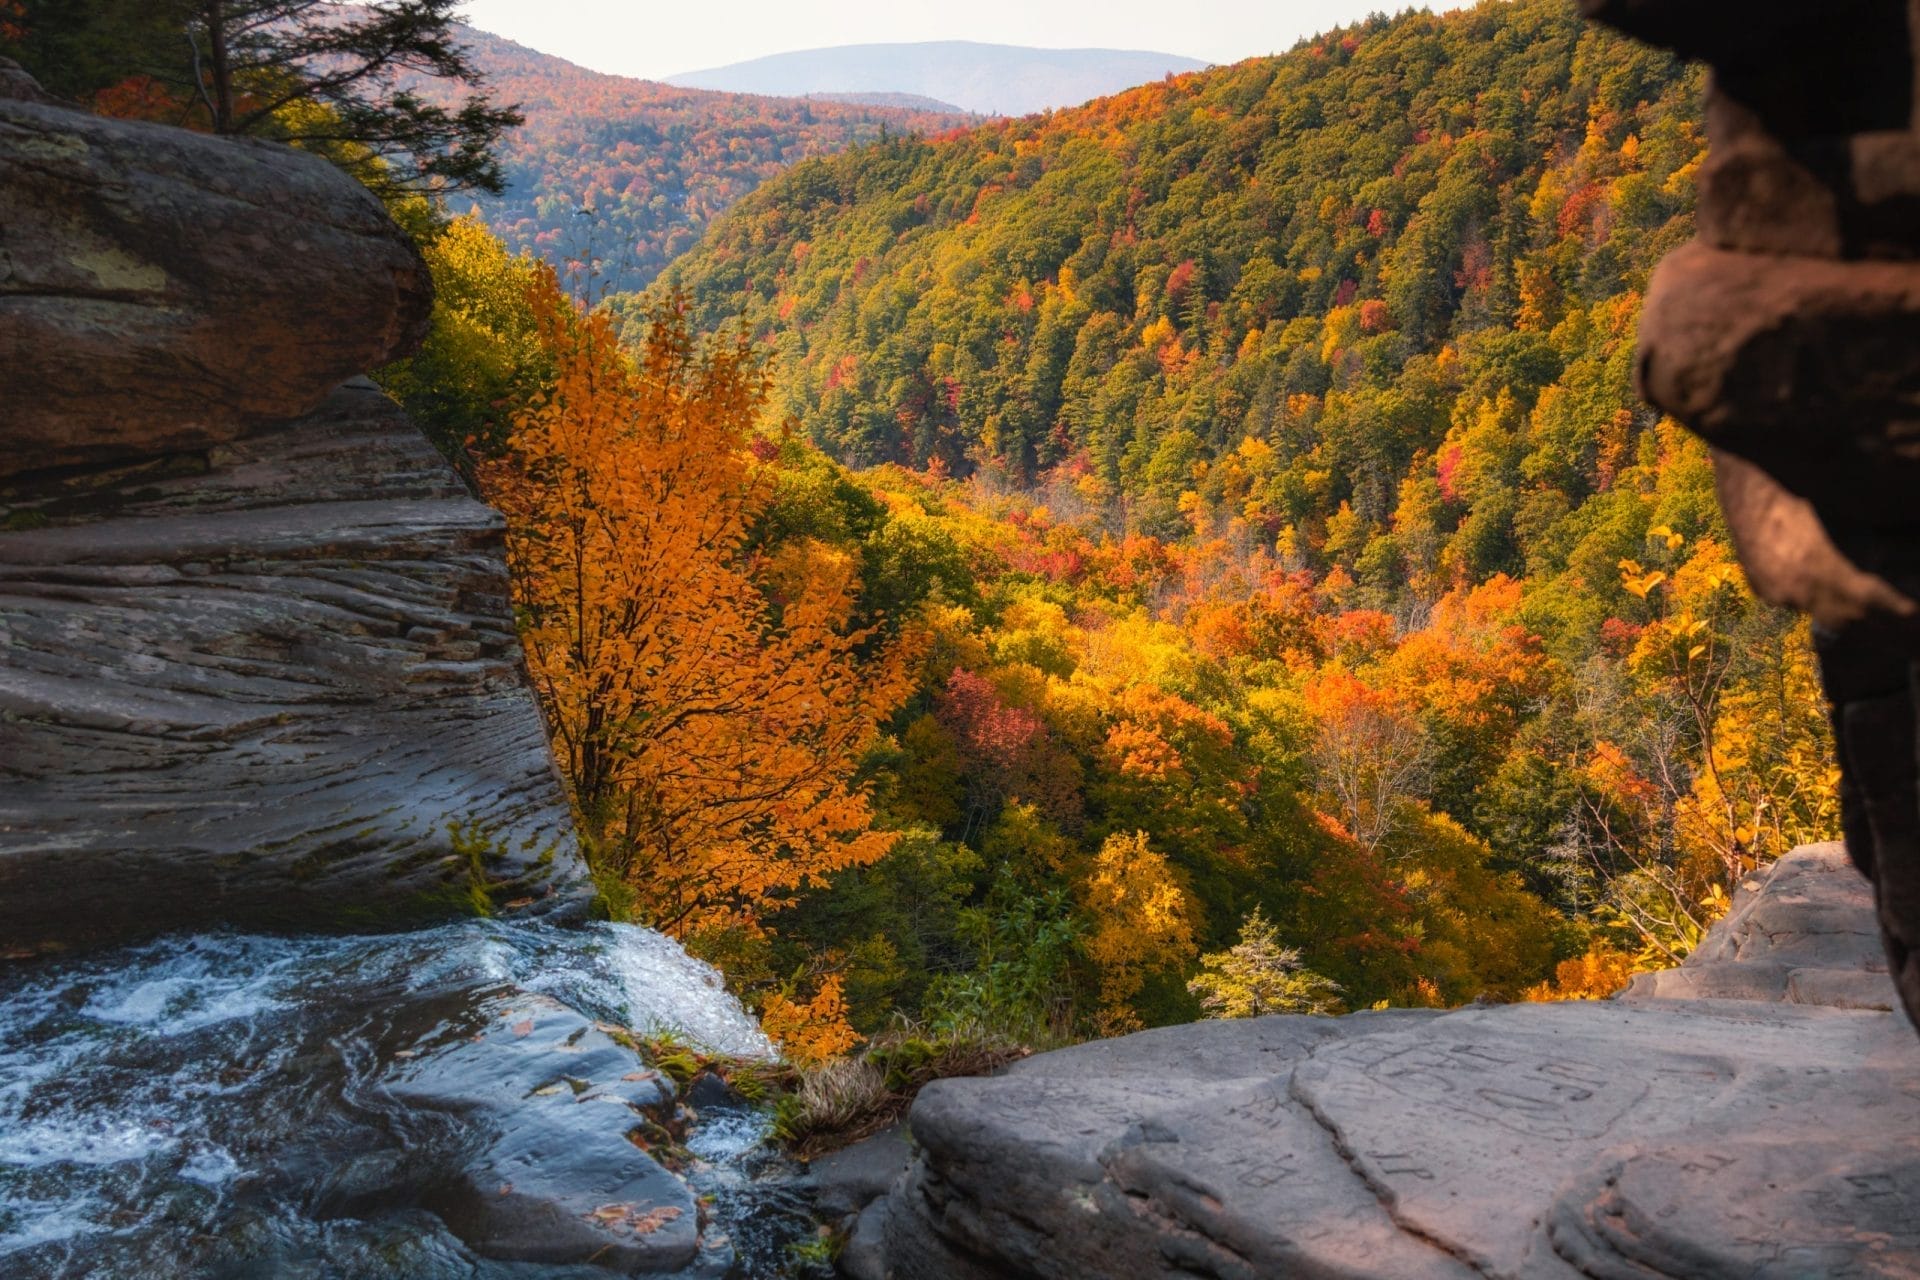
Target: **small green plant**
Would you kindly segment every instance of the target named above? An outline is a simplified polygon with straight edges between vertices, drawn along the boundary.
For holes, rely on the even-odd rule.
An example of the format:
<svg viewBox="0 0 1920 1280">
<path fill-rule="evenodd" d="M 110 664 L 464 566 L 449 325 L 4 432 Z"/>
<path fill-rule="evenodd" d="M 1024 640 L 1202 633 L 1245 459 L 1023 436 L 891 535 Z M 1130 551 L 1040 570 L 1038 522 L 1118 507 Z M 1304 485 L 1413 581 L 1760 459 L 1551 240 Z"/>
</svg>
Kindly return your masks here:
<svg viewBox="0 0 1920 1280">
<path fill-rule="evenodd" d="M 830 1272 L 844 1246 L 844 1238 L 837 1232 L 822 1226 L 813 1237 L 790 1243 L 787 1247 L 789 1262 L 800 1276 L 812 1272 Z"/>
<path fill-rule="evenodd" d="M 1079 947 L 1081 930 L 1061 889 L 1037 894 L 1023 890 L 1004 868 L 982 906 L 962 912 L 958 927 L 978 957 L 972 970 L 938 976 L 928 986 L 924 1006 L 926 1021 L 939 1036 L 950 1041 L 1005 1040 L 1037 1047 L 1051 1047 L 1068 1042 L 1060 1027 L 1072 1019 L 1071 965 Z"/>
<path fill-rule="evenodd" d="M 582 850 L 595 890 L 592 912 L 595 917 L 618 923 L 647 923 L 642 919 L 636 890 L 626 878 L 621 869 L 604 856 L 602 849 L 588 834 L 584 824 L 580 824 Z"/>
<path fill-rule="evenodd" d="M 638 1039 L 641 1056 L 656 1069 L 673 1080 L 677 1087 L 683 1088 L 706 1068 L 711 1060 L 700 1054 L 669 1029 L 659 1029 Z"/>
<path fill-rule="evenodd" d="M 504 859 L 510 852 L 492 828 L 480 823 L 455 820 L 448 823 L 447 828 L 451 847 L 455 857 L 464 863 L 466 874 L 465 890 L 469 906 L 477 917 L 492 917 L 495 913 L 493 891 L 496 886 L 489 869 L 491 865 Z"/>
</svg>

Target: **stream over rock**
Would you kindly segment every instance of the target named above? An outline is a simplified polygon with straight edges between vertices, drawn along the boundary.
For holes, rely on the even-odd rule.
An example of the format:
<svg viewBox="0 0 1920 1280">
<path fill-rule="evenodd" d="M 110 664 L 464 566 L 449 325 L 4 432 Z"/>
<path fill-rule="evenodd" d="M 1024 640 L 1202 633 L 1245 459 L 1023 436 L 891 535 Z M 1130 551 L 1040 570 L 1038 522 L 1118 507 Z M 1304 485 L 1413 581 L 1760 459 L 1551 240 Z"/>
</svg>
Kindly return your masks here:
<svg viewBox="0 0 1920 1280">
<path fill-rule="evenodd" d="M 627 1272 L 705 1277 L 773 1275 L 787 1241 L 811 1229 L 781 1161 L 764 1146 L 765 1115 L 740 1101 L 705 1106 L 697 1117 L 627 1031 L 669 1030 L 690 1047 L 745 1059 L 769 1056 L 770 1045 L 708 967 L 647 929 L 475 920 L 402 935 L 323 938 L 233 934 L 182 935 L 81 959 L 13 967 L 0 1011 L 0 1273 L 21 1280 L 61 1277 L 565 1277 Z"/>
<path fill-rule="evenodd" d="M 0 395 L 0 1275 L 7 1278 L 324 1277 L 490 1280 L 602 1275 L 771 1276 L 810 1222 L 784 1162 L 764 1144 L 767 1116 L 712 1080 L 684 1095 L 633 1033 L 659 1027 L 720 1056 L 765 1058 L 772 1048 L 710 970 L 655 933 L 626 926 L 563 927 L 585 916 L 592 889 L 515 629 L 501 515 L 483 504 L 401 410 L 358 374 L 417 349 L 433 289 L 422 257 L 372 194 L 321 158 L 278 145 L 101 118 L 49 100 L 17 66 L 0 59 L 0 376 L 23 393 Z"/>
</svg>

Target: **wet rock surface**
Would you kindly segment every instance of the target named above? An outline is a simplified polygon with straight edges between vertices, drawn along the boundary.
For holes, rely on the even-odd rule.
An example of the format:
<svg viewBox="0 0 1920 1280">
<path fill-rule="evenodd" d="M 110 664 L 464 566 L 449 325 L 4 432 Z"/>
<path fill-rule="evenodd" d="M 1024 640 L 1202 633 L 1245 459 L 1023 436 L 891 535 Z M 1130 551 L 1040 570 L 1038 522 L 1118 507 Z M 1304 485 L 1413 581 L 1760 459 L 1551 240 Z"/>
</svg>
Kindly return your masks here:
<svg viewBox="0 0 1920 1280">
<path fill-rule="evenodd" d="M 808 1165 L 807 1184 L 820 1214 L 829 1219 L 843 1218 L 856 1213 L 886 1194 L 903 1168 L 911 1161 L 913 1150 L 904 1122 L 875 1136 L 814 1159 Z"/>
<path fill-rule="evenodd" d="M 511 619 L 500 516 L 468 495 L 453 472 L 389 400 L 365 382 L 339 389 L 319 412 L 211 451 L 11 490 L 14 531 L 0 533 L 0 953 L 65 946 L 219 922 L 267 929 L 404 925 L 488 905 L 497 910 L 578 911 L 587 880 Z"/>
<path fill-rule="evenodd" d="M 745 1106 L 711 1106 L 696 1119 L 627 1029 L 673 1026 L 688 1044 L 749 1057 L 770 1052 L 754 1023 L 718 988 L 718 976 L 657 935 L 629 927 L 564 928 L 479 921 L 378 938 L 182 937 L 89 958 L 16 967 L 0 1017 L 0 1273 L 10 1277 L 403 1276 L 420 1280 L 550 1280 L 611 1274 L 770 1275 L 788 1241 L 811 1229 L 801 1212 L 768 1211 L 761 1179 L 783 1175 L 761 1144 L 766 1118 Z"/>
<path fill-rule="evenodd" d="M 670 1124 L 677 1102 L 673 1084 L 592 1020 L 552 999 L 509 989 L 453 997 L 447 1016 L 432 1019 L 433 1031 L 395 1050 L 400 1057 L 384 1082 L 390 1096 L 418 1107 L 443 1109 L 485 1130 L 486 1141 L 462 1169 L 423 1197 L 456 1234 L 484 1257 L 563 1264 L 593 1257 L 615 1272 L 676 1270 L 692 1263 L 699 1250 L 699 1214 L 689 1188 L 627 1138 L 638 1117 Z"/>
<path fill-rule="evenodd" d="M 910 1120 L 920 1151 L 884 1201 L 884 1272 L 902 1280 L 938 1277 L 1579 1277 L 1893 1276 L 1920 1273 L 1920 1232 L 1910 1218 L 1920 1167 L 1920 1058 L 1877 949 L 1871 894 L 1837 845 L 1800 850 L 1742 889 L 1733 910 L 1680 970 L 1646 979 L 1615 1001 L 1202 1023 L 1036 1056 L 992 1079 L 940 1081 L 923 1091 Z"/>
<path fill-rule="evenodd" d="M 11 63 L 0 69 L 0 381 L 0 475 L 145 457 L 218 445 L 259 426 L 312 412 L 340 381 L 411 351 L 424 335 L 433 289 L 423 260 L 377 199 L 356 181 L 317 156 L 267 142 L 221 138 L 158 125 L 108 119 L 50 102 Z"/>
</svg>

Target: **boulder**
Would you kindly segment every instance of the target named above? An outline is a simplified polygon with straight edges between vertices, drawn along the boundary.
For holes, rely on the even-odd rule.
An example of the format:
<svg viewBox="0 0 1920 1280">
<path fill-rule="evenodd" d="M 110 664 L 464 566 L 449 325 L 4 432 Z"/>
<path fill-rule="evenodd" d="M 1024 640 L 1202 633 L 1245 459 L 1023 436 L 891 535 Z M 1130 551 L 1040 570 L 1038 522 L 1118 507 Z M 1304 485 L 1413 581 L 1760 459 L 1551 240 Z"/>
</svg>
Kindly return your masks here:
<svg viewBox="0 0 1920 1280">
<path fill-rule="evenodd" d="M 1637 976 L 1622 1000 L 1722 998 L 1892 1011 L 1895 999 L 1876 922 L 1872 887 L 1855 869 L 1844 846 L 1836 843 L 1808 847 L 1750 878 L 1737 891 L 1732 908 L 1680 967 Z"/>
<path fill-rule="evenodd" d="M 365 382 L 340 389 L 320 411 L 210 451 L 1 490 L 0 611 L 0 954 L 221 923 L 277 928 L 389 926 L 476 909 L 578 911 L 588 884 L 511 617 L 501 516 L 477 501 L 392 402 Z"/>
<path fill-rule="evenodd" d="M 1883 132 L 1807 140 L 1789 145 L 1757 132 L 1713 149 L 1699 174 L 1698 216 L 1701 238 L 1719 248 L 1769 254 L 1797 254 L 1830 259 L 1906 260 L 1920 255 L 1920 136 L 1904 132 Z"/>
<path fill-rule="evenodd" d="M 1584 17 L 1608 24 L 1648 42 L 1670 47 L 1685 57 L 1735 61 L 1765 57 L 1782 42 L 1806 39 L 1839 26 L 1848 19 L 1864 20 L 1887 8 L 1883 0 L 1832 0 L 1818 11 L 1793 0 L 1577 0 Z"/>
<path fill-rule="evenodd" d="M 673 1084 L 590 1019 L 550 997 L 507 989 L 451 995 L 449 1015 L 421 1019 L 432 1029 L 408 1043 L 381 1083 L 386 1095 L 412 1108 L 446 1111 L 482 1138 L 461 1168 L 426 1187 L 421 1198 L 472 1250 L 486 1258 L 565 1265 L 591 1259 L 617 1274 L 678 1271 L 693 1261 L 700 1250 L 701 1216 L 689 1187 L 627 1137 L 648 1119 L 671 1120 L 677 1103 Z M 465 1034 L 444 1035 L 450 1025 Z"/>
<path fill-rule="evenodd" d="M 6 58 L 0 58 L 0 98 L 45 103 L 52 103 L 56 100 L 42 90 L 37 81 L 16 62 Z"/>
<path fill-rule="evenodd" d="M 1734 454 L 1711 449 L 1717 494 L 1743 568 L 1756 595 L 1765 601 L 1805 612 L 1827 633 L 1895 632 L 1920 627 L 1920 605 L 1879 575 L 1862 569 L 1838 546 L 1814 506 L 1754 464 Z"/>
<path fill-rule="evenodd" d="M 1167 1028 L 1034 1057 L 991 1079 L 938 1081 L 920 1095 L 910 1121 L 921 1151 L 884 1203 L 886 1268 L 896 1280 L 942 1277 L 1269 1277 L 1521 1278 L 1896 1275 L 1920 1271 L 1920 1243 L 1909 1214 L 1920 1169 L 1920 1063 L 1877 950 L 1872 898 L 1837 845 L 1800 850 L 1745 887 L 1731 914 L 1684 965 L 1614 1001 L 1360 1014 L 1341 1019 L 1278 1017 Z"/>
<path fill-rule="evenodd" d="M 412 351 L 424 336 L 433 290 L 423 259 L 369 191 L 325 160 L 275 143 L 208 136 L 159 125 L 106 119 L 46 101 L 12 65 L 0 69 L 0 426 L 0 474 L 138 458 L 223 444 L 261 425 L 309 414 L 343 380 Z"/>
<path fill-rule="evenodd" d="M 805 1184 L 817 1211 L 825 1217 L 842 1219 L 851 1216 L 885 1195 L 914 1154 L 903 1122 L 879 1134 L 809 1161 Z"/>
<path fill-rule="evenodd" d="M 1753 460 L 1788 488 L 1854 523 L 1907 525 L 1914 517 L 1912 495 L 1920 479 L 1920 451 L 1912 408 L 1920 383 L 1920 263 L 1760 257 L 1694 242 L 1669 255 L 1656 271 L 1641 323 L 1637 378 L 1643 395 L 1658 408 L 1682 420 L 1721 450 Z"/>
</svg>

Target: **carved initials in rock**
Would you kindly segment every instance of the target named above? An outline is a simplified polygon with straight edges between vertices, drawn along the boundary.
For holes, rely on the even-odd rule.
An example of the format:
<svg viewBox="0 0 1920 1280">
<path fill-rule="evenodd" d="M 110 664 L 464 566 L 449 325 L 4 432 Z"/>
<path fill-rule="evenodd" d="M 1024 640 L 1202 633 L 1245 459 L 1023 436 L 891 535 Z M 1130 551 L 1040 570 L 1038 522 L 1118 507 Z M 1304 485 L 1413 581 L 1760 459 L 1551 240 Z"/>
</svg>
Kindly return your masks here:
<svg viewBox="0 0 1920 1280">
<path fill-rule="evenodd" d="M 1560 1059 L 1532 1060 L 1508 1056 L 1495 1046 L 1456 1042 L 1447 1046 L 1419 1046 L 1362 1065 L 1361 1072 L 1396 1092 L 1428 1104 L 1449 1108 L 1531 1136 L 1563 1138 L 1596 1137 L 1605 1133 L 1619 1116 L 1645 1093 L 1639 1081 L 1615 1078 L 1592 1064 Z"/>
<path fill-rule="evenodd" d="M 1368 1152 L 1368 1158 L 1378 1162 L 1381 1172 L 1390 1177 L 1410 1177 L 1429 1182 L 1434 1181 L 1437 1175 L 1420 1161 L 1419 1157 L 1405 1153 L 1390 1153 Z"/>
</svg>

